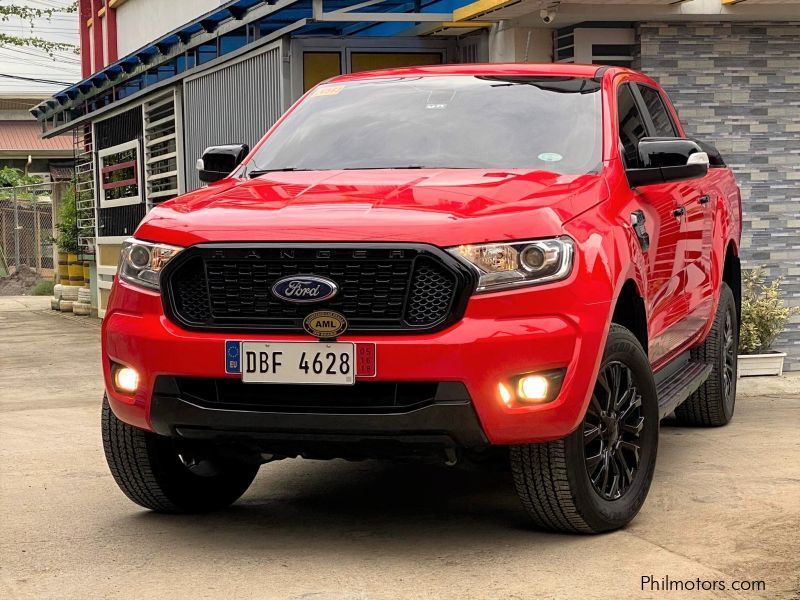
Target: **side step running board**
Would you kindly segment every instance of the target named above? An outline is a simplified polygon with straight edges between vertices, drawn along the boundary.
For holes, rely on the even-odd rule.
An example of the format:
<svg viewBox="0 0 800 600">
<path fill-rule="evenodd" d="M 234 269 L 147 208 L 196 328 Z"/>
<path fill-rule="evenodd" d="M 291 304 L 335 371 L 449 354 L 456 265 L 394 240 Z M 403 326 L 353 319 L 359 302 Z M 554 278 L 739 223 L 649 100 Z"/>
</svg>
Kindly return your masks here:
<svg viewBox="0 0 800 600">
<path fill-rule="evenodd" d="M 712 365 L 704 362 L 690 361 L 683 363 L 682 367 L 663 377 L 656 377 L 658 402 L 659 406 L 659 419 L 663 418 L 670 413 L 702 385 L 709 376 L 712 370 Z"/>
</svg>

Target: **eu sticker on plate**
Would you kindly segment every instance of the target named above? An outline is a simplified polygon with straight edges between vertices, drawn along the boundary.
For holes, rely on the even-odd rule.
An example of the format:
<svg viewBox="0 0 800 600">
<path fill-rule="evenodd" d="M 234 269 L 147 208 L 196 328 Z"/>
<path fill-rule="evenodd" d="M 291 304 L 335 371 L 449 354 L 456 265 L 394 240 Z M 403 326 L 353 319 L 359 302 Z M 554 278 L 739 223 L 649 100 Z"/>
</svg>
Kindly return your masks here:
<svg viewBox="0 0 800 600">
<path fill-rule="evenodd" d="M 234 374 L 235 373 L 241 373 L 241 342 L 237 341 L 226 341 L 225 346 L 225 365 L 226 373 Z"/>
</svg>

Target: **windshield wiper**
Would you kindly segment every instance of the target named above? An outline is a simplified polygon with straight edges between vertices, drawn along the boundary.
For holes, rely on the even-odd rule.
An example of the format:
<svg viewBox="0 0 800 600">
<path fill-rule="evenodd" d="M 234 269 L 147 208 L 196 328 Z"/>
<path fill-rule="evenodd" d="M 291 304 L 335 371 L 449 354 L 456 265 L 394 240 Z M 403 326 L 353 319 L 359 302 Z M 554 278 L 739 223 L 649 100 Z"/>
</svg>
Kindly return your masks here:
<svg viewBox="0 0 800 600">
<path fill-rule="evenodd" d="M 309 168 L 287 167 L 269 169 L 253 170 L 248 175 L 249 179 L 270 173 L 282 172 L 321 171 L 330 171 L 341 170 L 345 171 L 356 170 L 380 170 L 384 169 L 388 170 L 395 169 L 395 170 L 437 168 L 443 167 L 427 167 L 423 165 L 413 164 L 412 165 L 392 166 L 358 167 L 329 168 L 315 169 Z"/>
<path fill-rule="evenodd" d="M 257 170 L 253 170 L 248 174 L 249 178 L 254 178 L 265 174 L 277 172 L 283 172 L 306 171 L 313 170 L 311 169 L 292 167 L 284 167 L 280 168 Z"/>
<path fill-rule="evenodd" d="M 360 167 L 345 167 L 340 170 L 350 170 L 390 170 L 413 169 L 438 168 L 439 167 L 428 167 L 421 165 L 413 164 L 415 165 L 393 166 L 382 166 Z"/>
</svg>

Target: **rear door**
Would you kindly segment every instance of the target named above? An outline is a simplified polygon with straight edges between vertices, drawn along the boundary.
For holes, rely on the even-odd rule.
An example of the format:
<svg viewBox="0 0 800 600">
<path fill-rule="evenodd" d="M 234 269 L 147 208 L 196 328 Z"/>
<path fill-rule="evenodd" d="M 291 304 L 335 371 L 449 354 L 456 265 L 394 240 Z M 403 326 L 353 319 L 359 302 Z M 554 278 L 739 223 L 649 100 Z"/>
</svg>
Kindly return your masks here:
<svg viewBox="0 0 800 600">
<path fill-rule="evenodd" d="M 677 211 L 682 213 L 680 217 L 681 232 L 678 253 L 683 256 L 682 275 L 686 305 L 686 316 L 681 328 L 684 341 L 698 332 L 707 322 L 712 308 L 713 294 L 711 257 L 714 195 L 718 195 L 717 188 L 713 181 L 714 174 L 710 172 L 704 178 L 673 183 L 678 202 Z M 682 137 L 667 108 L 666 101 L 659 90 L 641 83 L 636 84 L 653 135 L 660 137 Z"/>
<path fill-rule="evenodd" d="M 676 184 L 658 184 L 635 189 L 636 203 L 645 216 L 646 227 L 650 235 L 650 245 L 645 257 L 647 268 L 645 299 L 648 316 L 649 353 L 652 363 L 662 357 L 681 342 L 676 331 L 686 313 L 686 300 L 682 292 L 683 288 L 682 277 L 684 261 L 680 246 L 681 230 L 681 218 L 673 213 L 680 204 L 681 194 L 676 188 Z M 644 137 L 650 136 L 651 126 L 645 116 L 639 95 L 633 84 L 624 83 L 618 87 L 617 94 L 620 152 L 626 168 L 636 168 L 642 166 L 638 151 L 638 142 Z"/>
</svg>

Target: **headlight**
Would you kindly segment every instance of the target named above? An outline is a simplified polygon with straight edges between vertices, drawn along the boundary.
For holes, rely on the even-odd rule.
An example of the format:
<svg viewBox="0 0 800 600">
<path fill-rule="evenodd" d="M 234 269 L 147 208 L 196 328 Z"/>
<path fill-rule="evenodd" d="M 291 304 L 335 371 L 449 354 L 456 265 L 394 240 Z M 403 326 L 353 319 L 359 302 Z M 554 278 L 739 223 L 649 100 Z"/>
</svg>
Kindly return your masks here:
<svg viewBox="0 0 800 600">
<path fill-rule="evenodd" d="M 479 271 L 479 283 L 476 291 L 491 291 L 518 286 L 540 284 L 564 279 L 571 273 L 574 253 L 574 242 L 567 236 L 552 239 L 505 243 L 498 243 L 461 246 L 449 249 L 449 252 L 465 260 Z"/>
<path fill-rule="evenodd" d="M 134 238 L 130 238 L 123 242 L 118 273 L 121 279 L 134 284 L 152 289 L 158 290 L 160 274 L 166 264 L 180 252 L 183 248 L 168 245 L 141 241 Z"/>
</svg>

